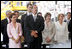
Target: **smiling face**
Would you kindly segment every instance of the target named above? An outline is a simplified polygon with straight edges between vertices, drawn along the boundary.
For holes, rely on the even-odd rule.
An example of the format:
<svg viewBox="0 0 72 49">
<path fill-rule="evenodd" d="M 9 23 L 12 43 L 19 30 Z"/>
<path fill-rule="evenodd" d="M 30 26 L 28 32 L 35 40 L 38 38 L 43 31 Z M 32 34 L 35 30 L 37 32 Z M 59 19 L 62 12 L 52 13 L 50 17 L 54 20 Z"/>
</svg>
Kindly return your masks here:
<svg viewBox="0 0 72 49">
<path fill-rule="evenodd" d="M 6 16 L 7 16 L 9 19 L 12 13 L 11 12 L 7 12 Z"/>
<path fill-rule="evenodd" d="M 28 5 L 27 10 L 28 12 L 32 12 L 32 5 Z"/>
<path fill-rule="evenodd" d="M 61 22 L 62 20 L 63 22 L 64 16 L 63 14 L 59 14 L 58 18 Z"/>
<path fill-rule="evenodd" d="M 72 18 L 71 17 L 71 13 L 68 13 L 67 16 L 68 19 Z"/>
<path fill-rule="evenodd" d="M 17 18 L 19 17 L 19 13 L 17 11 L 15 14 Z"/>
<path fill-rule="evenodd" d="M 11 19 L 13 23 L 14 22 L 15 23 L 17 18 L 16 15 L 13 15 Z"/>
<path fill-rule="evenodd" d="M 47 15 L 46 20 L 48 22 L 50 22 L 51 18 L 51 16 L 49 15 Z"/>
<path fill-rule="evenodd" d="M 32 10 L 33 14 L 37 14 L 38 8 L 36 5 L 34 5 Z"/>
<path fill-rule="evenodd" d="M 45 15 L 45 18 L 46 22 L 50 22 L 51 20 L 51 13 L 47 12 Z"/>
</svg>

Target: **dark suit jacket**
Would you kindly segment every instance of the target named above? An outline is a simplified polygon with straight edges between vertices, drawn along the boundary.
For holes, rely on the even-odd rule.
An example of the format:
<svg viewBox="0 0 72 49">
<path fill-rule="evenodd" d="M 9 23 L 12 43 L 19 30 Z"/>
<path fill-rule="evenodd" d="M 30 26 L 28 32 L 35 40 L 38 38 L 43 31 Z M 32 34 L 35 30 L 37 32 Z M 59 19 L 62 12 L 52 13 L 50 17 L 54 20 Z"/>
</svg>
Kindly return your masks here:
<svg viewBox="0 0 72 49">
<path fill-rule="evenodd" d="M 24 30 L 24 26 L 26 17 L 27 17 L 27 13 L 23 15 L 22 15 L 21 19 L 21 23 L 23 34 L 24 38 L 26 38 L 26 34 Z"/>
<path fill-rule="evenodd" d="M 3 41 L 5 44 L 9 42 L 9 39 L 7 33 L 7 26 L 8 22 L 7 18 L 1 21 L 1 31 L 3 35 Z"/>
<path fill-rule="evenodd" d="M 71 26 L 71 19 L 68 25 L 68 30 L 70 33 L 69 34 L 69 38 L 71 38 L 71 29 L 72 31 Z"/>
<path fill-rule="evenodd" d="M 26 41 L 28 42 L 32 42 L 34 39 L 35 38 L 31 36 L 31 30 L 37 30 L 38 32 L 38 39 L 41 43 L 42 41 L 42 33 L 41 32 L 43 31 L 44 27 L 44 21 L 43 17 L 37 15 L 37 17 L 35 23 L 32 15 L 26 17 L 24 28 L 26 29 L 24 30 L 26 33 Z"/>
<path fill-rule="evenodd" d="M 68 26 L 68 29 L 70 33 L 71 31 L 71 21 L 70 19 Z"/>
</svg>

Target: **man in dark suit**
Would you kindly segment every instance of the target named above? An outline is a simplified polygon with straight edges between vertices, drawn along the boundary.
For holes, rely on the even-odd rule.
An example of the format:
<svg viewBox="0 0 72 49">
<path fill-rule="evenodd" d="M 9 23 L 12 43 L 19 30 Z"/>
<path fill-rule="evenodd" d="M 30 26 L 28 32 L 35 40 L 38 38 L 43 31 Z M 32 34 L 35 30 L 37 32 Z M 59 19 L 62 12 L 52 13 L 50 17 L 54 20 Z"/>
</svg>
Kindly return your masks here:
<svg viewBox="0 0 72 49">
<path fill-rule="evenodd" d="M 70 23 L 71 19 L 71 13 L 69 12 L 67 12 L 67 19 L 64 20 L 64 22 L 67 22 L 68 26 L 69 36 L 68 34 L 70 40 L 71 37 L 70 26 L 69 22 L 70 24 L 71 22 Z"/>
<path fill-rule="evenodd" d="M 19 23 L 21 23 L 21 21 L 22 20 L 18 19 L 19 15 L 19 12 L 18 11 L 14 11 L 15 14 L 17 18 L 17 20 L 15 20 Z"/>
<path fill-rule="evenodd" d="M 27 6 L 27 11 L 23 16 L 22 14 L 21 21 L 22 29 L 23 31 L 23 35 L 25 39 L 25 43 L 28 45 L 30 44 L 26 41 L 26 32 L 24 30 L 26 29 L 24 28 L 26 17 L 32 14 L 32 4 L 28 3 Z M 28 46 L 28 47 L 29 47 L 30 46 Z"/>
<path fill-rule="evenodd" d="M 6 48 L 8 48 L 8 44 L 9 40 L 7 33 L 7 24 L 11 22 L 10 15 L 11 17 L 11 11 L 10 10 L 6 11 L 6 13 L 7 18 L 5 18 L 5 19 L 1 21 L 1 32 L 3 35 L 3 44 L 6 44 Z"/>
<path fill-rule="evenodd" d="M 71 29 L 72 31 L 71 26 L 71 21 L 70 19 L 68 26 L 69 35 L 69 39 L 71 39 Z"/>
<path fill-rule="evenodd" d="M 38 15 L 42 16 L 42 13 L 40 12 L 38 12 Z"/>
<path fill-rule="evenodd" d="M 69 22 L 71 19 L 71 13 L 69 12 L 67 12 L 67 19 L 66 19 L 63 21 L 68 23 L 66 24 L 69 24 Z"/>
<path fill-rule="evenodd" d="M 42 33 L 41 32 L 43 31 L 44 27 L 44 21 L 43 17 L 42 17 L 38 15 L 37 16 L 37 11 L 38 9 L 36 5 L 34 5 L 32 11 L 33 12 L 31 16 L 30 14 L 27 18 L 26 16 L 25 24 L 24 28 L 25 27 L 26 36 L 26 40 L 29 44 L 31 49 L 32 48 L 41 48 L 42 37 Z"/>
</svg>

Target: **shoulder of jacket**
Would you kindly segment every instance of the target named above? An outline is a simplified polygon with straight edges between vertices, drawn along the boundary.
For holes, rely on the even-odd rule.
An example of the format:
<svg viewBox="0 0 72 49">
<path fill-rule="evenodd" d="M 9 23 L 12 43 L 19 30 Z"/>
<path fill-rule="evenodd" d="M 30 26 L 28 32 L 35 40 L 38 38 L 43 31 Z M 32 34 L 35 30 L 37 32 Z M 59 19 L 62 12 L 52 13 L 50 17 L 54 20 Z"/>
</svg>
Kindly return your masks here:
<svg viewBox="0 0 72 49">
<path fill-rule="evenodd" d="M 7 26 L 11 26 L 13 24 L 10 23 L 8 24 L 7 25 Z"/>
<path fill-rule="evenodd" d="M 65 24 L 67 24 L 67 22 L 62 22 Z"/>
<path fill-rule="evenodd" d="M 22 25 L 21 24 L 17 22 L 18 25 Z"/>
<path fill-rule="evenodd" d="M 3 22 L 4 22 L 8 19 L 6 18 L 2 20 L 0 21 Z"/>
</svg>

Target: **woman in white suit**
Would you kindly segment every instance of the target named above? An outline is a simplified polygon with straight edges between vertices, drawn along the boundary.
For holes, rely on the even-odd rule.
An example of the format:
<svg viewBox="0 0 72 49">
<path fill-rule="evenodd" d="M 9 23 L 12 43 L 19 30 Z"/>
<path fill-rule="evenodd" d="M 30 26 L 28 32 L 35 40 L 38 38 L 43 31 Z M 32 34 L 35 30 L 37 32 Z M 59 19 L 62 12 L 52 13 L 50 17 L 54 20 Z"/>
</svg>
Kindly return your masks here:
<svg viewBox="0 0 72 49">
<path fill-rule="evenodd" d="M 61 43 L 63 43 L 67 41 L 68 39 L 68 30 L 67 23 L 65 22 L 63 22 L 64 16 L 64 14 L 59 14 L 58 16 L 58 20 L 59 21 L 55 22 L 56 29 L 56 33 L 54 38 L 56 42 Z"/>
<path fill-rule="evenodd" d="M 45 27 L 42 33 L 43 40 L 42 44 L 53 44 L 54 40 L 54 36 L 56 31 L 55 29 L 55 25 L 51 20 L 51 14 L 50 13 L 46 13 L 45 18 Z"/>
</svg>

